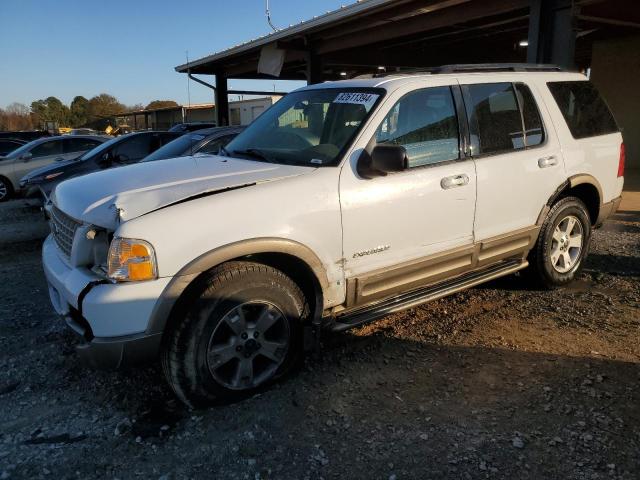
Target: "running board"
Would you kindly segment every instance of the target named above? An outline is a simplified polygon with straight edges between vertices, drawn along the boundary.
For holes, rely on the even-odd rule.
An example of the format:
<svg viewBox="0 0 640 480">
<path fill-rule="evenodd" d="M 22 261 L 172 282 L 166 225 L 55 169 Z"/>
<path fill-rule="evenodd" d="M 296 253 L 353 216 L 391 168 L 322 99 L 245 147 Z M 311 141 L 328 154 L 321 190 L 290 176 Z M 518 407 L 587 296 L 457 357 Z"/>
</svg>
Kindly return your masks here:
<svg viewBox="0 0 640 480">
<path fill-rule="evenodd" d="M 328 325 L 328 330 L 335 332 L 341 332 L 373 321 L 393 313 L 413 307 L 475 286 L 490 280 L 514 273 L 527 267 L 529 263 L 525 260 L 512 260 L 498 264 L 476 272 L 472 272 L 450 280 L 404 294 L 364 307 L 355 310 L 337 317 L 334 323 Z"/>
</svg>

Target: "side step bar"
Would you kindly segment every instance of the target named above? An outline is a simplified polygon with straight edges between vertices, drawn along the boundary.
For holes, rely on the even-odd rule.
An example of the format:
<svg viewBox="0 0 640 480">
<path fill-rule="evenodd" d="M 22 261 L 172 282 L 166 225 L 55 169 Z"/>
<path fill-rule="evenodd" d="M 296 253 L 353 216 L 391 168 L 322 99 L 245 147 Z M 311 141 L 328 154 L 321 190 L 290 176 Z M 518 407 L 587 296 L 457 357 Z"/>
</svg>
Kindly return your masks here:
<svg viewBox="0 0 640 480">
<path fill-rule="evenodd" d="M 513 260 L 511 261 L 503 262 L 483 270 L 469 273 L 453 279 L 391 298 L 338 316 L 334 322 L 328 326 L 328 330 L 334 332 L 341 332 L 373 321 L 395 312 L 407 309 L 475 286 L 484 282 L 510 274 L 526 268 L 529 263 L 525 260 Z"/>
</svg>

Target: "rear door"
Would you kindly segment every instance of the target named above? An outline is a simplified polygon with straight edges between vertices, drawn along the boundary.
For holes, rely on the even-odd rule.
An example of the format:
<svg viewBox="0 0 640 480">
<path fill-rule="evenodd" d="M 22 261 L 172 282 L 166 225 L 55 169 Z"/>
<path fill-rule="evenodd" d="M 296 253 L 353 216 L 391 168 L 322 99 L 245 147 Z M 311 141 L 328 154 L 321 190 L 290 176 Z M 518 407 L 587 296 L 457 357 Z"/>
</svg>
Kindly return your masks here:
<svg viewBox="0 0 640 480">
<path fill-rule="evenodd" d="M 472 155 L 475 161 L 478 185 L 474 230 L 476 242 L 503 235 L 510 235 L 534 226 L 542 209 L 554 192 L 566 179 L 566 175 L 560 146 L 549 116 L 533 87 L 521 82 L 484 82 L 473 79 L 462 79 L 461 83 L 469 122 Z"/>
</svg>

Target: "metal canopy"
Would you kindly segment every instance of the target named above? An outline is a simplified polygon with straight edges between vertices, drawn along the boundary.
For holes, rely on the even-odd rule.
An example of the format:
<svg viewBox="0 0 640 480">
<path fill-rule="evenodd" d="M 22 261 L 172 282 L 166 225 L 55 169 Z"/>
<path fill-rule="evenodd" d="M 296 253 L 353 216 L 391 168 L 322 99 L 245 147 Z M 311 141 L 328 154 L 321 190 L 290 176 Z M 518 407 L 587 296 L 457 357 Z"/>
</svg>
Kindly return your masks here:
<svg viewBox="0 0 640 480">
<path fill-rule="evenodd" d="M 640 32 L 640 15 L 636 0 L 363 0 L 354 4 L 248 42 L 176 67 L 177 72 L 195 74 L 216 75 L 216 96 L 220 115 L 224 116 L 228 79 L 262 79 L 305 80 L 310 83 L 353 77 L 357 75 L 428 67 L 456 63 L 554 63 L 566 68 L 583 68 L 589 65 L 592 42 L 597 39 Z M 258 64 L 263 47 L 275 48 L 284 51 L 284 61 L 279 77 L 258 74 Z M 224 124 L 225 118 L 219 117 L 220 124 Z"/>
<path fill-rule="evenodd" d="M 580 32 L 611 30 L 638 30 L 640 22 L 636 0 L 585 0 L 569 1 L 493 0 L 489 2 L 482 0 L 364 0 L 299 24 L 234 47 L 176 67 L 177 72 L 197 74 L 222 74 L 228 78 L 275 78 L 256 73 L 261 50 L 264 46 L 273 45 L 287 53 L 279 79 L 317 81 L 339 78 L 356 74 L 374 72 L 379 66 L 387 69 L 425 67 L 451 63 L 514 62 L 527 60 L 526 48 L 519 47 L 519 42 L 528 39 L 530 7 L 536 4 L 543 4 L 543 18 L 567 4 L 571 14 L 569 19 L 581 43 L 588 35 L 580 37 Z M 544 4 L 552 5 L 548 10 L 544 11 Z M 537 61 L 549 61 L 538 57 Z"/>
</svg>

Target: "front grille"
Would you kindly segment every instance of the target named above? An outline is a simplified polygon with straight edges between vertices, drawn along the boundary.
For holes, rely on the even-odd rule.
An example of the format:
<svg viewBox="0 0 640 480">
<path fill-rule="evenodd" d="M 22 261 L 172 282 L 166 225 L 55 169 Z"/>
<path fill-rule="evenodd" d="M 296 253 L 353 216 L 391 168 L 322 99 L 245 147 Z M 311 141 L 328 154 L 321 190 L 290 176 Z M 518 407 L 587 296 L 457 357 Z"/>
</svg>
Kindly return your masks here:
<svg viewBox="0 0 640 480">
<path fill-rule="evenodd" d="M 51 220 L 50 225 L 54 240 L 62 252 L 68 257 L 70 257 L 74 238 L 77 229 L 81 224 L 67 215 L 55 206 L 52 206 L 51 213 Z"/>
</svg>

